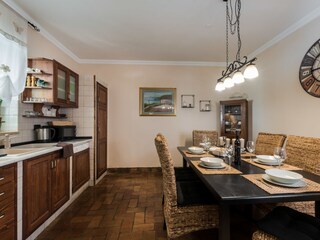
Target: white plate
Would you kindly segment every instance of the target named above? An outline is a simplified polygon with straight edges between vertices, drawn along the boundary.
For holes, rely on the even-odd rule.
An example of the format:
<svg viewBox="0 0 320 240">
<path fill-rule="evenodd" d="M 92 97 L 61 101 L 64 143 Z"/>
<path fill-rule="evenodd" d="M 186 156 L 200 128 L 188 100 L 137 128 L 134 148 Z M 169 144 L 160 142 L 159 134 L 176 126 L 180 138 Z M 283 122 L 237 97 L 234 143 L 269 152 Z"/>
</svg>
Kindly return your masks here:
<svg viewBox="0 0 320 240">
<path fill-rule="evenodd" d="M 189 147 L 188 150 L 190 152 L 194 154 L 202 154 L 204 150 L 203 148 L 192 146 L 193 147 Z"/>
<path fill-rule="evenodd" d="M 187 153 L 190 154 L 197 155 L 201 155 L 205 153 L 205 151 L 203 151 L 199 153 L 192 152 L 188 150 Z"/>
<path fill-rule="evenodd" d="M 272 180 L 267 174 L 263 174 L 261 178 L 267 182 L 272 183 L 272 184 L 286 187 L 295 188 L 304 187 L 308 184 L 305 181 L 301 180 L 298 181 L 298 182 L 291 184 L 286 184 L 277 182 Z"/>
<path fill-rule="evenodd" d="M 266 155 L 257 155 L 256 158 L 259 159 L 260 162 L 269 162 L 267 163 L 273 162 L 277 162 L 277 161 L 274 156 Z"/>
<path fill-rule="evenodd" d="M 199 166 L 206 168 L 213 169 L 222 169 L 226 167 L 226 165 L 227 164 L 223 163 L 219 166 L 209 166 L 205 165 L 201 162 L 200 161 Z"/>
<path fill-rule="evenodd" d="M 292 184 L 299 181 L 299 180 L 303 179 L 303 176 L 301 174 L 291 171 L 279 169 L 274 168 L 276 169 L 269 169 L 265 170 L 265 173 L 274 181 L 275 181 L 286 184 Z"/>
<path fill-rule="evenodd" d="M 274 166 L 278 166 L 278 162 L 265 162 L 261 161 L 258 159 L 253 159 L 254 162 L 265 165 Z M 282 163 L 283 162 L 279 163 L 282 164 Z"/>
<path fill-rule="evenodd" d="M 221 165 L 223 161 L 221 158 L 207 157 L 202 157 L 201 159 L 200 157 L 200 162 L 201 160 L 202 164 L 210 167 L 215 166 L 219 166 L 217 167 L 221 166 Z"/>
</svg>

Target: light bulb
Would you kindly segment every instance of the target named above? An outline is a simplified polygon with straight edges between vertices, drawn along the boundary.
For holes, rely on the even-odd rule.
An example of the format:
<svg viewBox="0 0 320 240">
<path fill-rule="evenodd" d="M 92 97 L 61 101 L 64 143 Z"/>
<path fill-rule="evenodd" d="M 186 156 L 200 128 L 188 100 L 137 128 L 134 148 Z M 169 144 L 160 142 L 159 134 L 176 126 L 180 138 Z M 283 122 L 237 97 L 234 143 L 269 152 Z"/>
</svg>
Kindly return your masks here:
<svg viewBox="0 0 320 240">
<path fill-rule="evenodd" d="M 237 70 L 233 76 L 233 77 L 232 79 L 234 83 L 239 84 L 244 82 L 245 80 L 243 74 L 242 75 L 241 71 Z"/>
<path fill-rule="evenodd" d="M 225 86 L 224 86 L 223 82 L 219 81 L 216 85 L 215 90 L 220 92 L 221 91 L 225 90 Z"/>
<path fill-rule="evenodd" d="M 226 88 L 230 88 L 234 86 L 234 82 L 232 78 L 229 76 L 224 80 L 224 83 L 223 83 L 225 87 Z"/>
<path fill-rule="evenodd" d="M 244 72 L 244 77 L 247 79 L 252 79 L 258 77 L 259 75 L 258 71 L 255 65 L 253 64 L 251 64 L 247 66 Z"/>
</svg>

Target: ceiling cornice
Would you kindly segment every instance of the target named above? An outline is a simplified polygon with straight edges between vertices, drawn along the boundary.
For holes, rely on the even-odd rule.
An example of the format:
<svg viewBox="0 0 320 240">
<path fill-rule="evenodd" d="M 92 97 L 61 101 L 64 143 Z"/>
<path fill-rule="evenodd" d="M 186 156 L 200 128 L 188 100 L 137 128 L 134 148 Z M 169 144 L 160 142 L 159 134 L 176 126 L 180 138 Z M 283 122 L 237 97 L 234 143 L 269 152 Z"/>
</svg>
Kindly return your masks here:
<svg viewBox="0 0 320 240">
<path fill-rule="evenodd" d="M 44 36 L 48 40 L 70 57 L 76 62 L 80 64 L 98 64 L 137 65 L 162 65 L 185 66 L 214 66 L 221 67 L 225 66 L 225 62 L 221 62 L 185 61 L 161 61 L 127 60 L 115 60 L 83 59 L 80 58 L 69 49 L 66 47 L 46 30 L 36 21 L 12 0 L 2 0 L 19 14 L 32 23 L 37 26 L 40 30 L 40 34 Z M 247 56 L 250 58 L 254 57 L 260 54 L 274 45 L 310 22 L 316 18 L 320 16 L 320 6 L 307 15 L 285 30 L 263 45 Z"/>
<path fill-rule="evenodd" d="M 320 7 L 318 7 L 298 21 L 289 27 L 269 41 L 254 51 L 253 53 L 249 54 L 249 58 L 255 57 L 268 49 L 282 40 L 293 33 L 301 28 L 313 20 L 320 16 Z"/>
</svg>

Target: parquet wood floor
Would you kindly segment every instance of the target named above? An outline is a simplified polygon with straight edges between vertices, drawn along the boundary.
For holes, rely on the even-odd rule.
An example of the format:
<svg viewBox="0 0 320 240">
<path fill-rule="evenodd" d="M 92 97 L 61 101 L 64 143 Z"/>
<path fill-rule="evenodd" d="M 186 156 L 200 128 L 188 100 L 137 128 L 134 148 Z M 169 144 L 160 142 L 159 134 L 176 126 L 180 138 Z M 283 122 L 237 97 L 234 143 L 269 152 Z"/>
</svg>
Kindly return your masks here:
<svg viewBox="0 0 320 240">
<path fill-rule="evenodd" d="M 89 188 L 50 225 L 45 230 L 37 239 L 40 240 L 100 240 L 104 239 L 113 240 L 162 240 L 167 239 L 166 233 L 163 229 L 162 194 L 162 177 L 159 169 L 139 170 L 109 173 L 98 185 Z M 250 240 L 253 229 L 252 225 L 246 220 L 241 219 L 236 215 L 231 217 L 233 222 L 231 235 L 233 240 Z M 178 240 L 198 240 L 217 239 L 218 234 L 216 230 L 210 230 L 206 231 L 200 231 L 178 238 Z"/>
</svg>

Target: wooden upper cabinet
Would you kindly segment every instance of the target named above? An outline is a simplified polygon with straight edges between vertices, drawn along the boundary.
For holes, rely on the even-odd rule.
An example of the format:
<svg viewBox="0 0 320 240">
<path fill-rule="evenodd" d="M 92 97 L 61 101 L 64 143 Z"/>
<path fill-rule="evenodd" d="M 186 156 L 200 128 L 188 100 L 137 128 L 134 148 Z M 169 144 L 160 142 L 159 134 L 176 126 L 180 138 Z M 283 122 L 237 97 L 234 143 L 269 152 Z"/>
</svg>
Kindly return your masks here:
<svg viewBox="0 0 320 240">
<path fill-rule="evenodd" d="M 54 85 L 55 83 L 54 90 L 57 90 L 54 94 L 55 102 L 62 107 L 72 107 L 77 108 L 78 106 L 78 81 L 79 77 L 77 73 L 74 72 L 58 62 L 54 60 Z"/>
<path fill-rule="evenodd" d="M 44 103 L 62 107 L 67 108 L 78 108 L 78 103 L 79 75 L 62 64 L 57 61 L 44 58 L 35 58 L 31 59 L 28 59 L 28 68 L 38 69 L 40 71 L 33 73 L 28 73 L 29 80 L 33 77 L 44 80 L 47 83 L 43 86 L 28 86 L 28 80 L 26 83 L 26 88 L 22 95 L 22 102 L 26 103 L 30 103 L 29 99 L 36 99 L 35 103 Z"/>
</svg>

